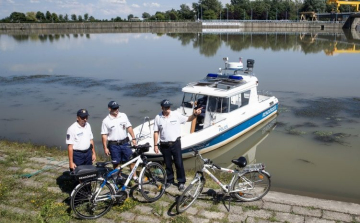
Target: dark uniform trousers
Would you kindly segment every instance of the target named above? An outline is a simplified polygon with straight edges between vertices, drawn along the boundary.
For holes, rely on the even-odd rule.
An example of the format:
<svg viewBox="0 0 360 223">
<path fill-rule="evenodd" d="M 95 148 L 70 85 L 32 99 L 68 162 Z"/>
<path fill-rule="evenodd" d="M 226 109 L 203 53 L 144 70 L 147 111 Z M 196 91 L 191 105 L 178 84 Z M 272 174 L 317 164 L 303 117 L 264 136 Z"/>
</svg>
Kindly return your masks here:
<svg viewBox="0 0 360 223">
<path fill-rule="evenodd" d="M 174 143 L 168 144 L 160 143 L 160 150 L 163 156 L 166 165 L 167 181 L 167 182 L 172 183 L 174 183 L 174 172 L 172 166 L 172 159 L 174 159 L 175 167 L 176 167 L 177 177 L 178 183 L 183 183 L 183 185 L 186 181 L 184 168 L 183 163 L 181 148 L 181 141 L 177 139 Z"/>
</svg>

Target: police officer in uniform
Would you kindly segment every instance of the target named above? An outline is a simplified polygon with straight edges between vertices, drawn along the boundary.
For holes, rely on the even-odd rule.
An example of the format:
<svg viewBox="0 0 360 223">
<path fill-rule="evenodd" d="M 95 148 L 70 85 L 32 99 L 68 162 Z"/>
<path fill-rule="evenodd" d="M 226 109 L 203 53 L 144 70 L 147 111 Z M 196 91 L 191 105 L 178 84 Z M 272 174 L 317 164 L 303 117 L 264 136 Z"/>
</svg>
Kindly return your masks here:
<svg viewBox="0 0 360 223">
<path fill-rule="evenodd" d="M 119 104 L 113 100 L 108 103 L 109 114 L 110 115 L 106 116 L 102 123 L 101 132 L 104 151 L 107 156 L 111 155 L 113 165 L 114 169 L 118 167 L 120 163 L 129 161 L 131 157 L 132 153 L 129 142 L 130 141 L 126 133 L 130 133 L 132 140 L 133 145 L 136 145 L 136 139 L 133 131 L 132 126 L 126 114 L 119 112 Z M 135 172 L 134 177 L 136 181 L 137 177 Z M 134 164 L 131 164 L 131 169 L 133 168 Z"/>
<path fill-rule="evenodd" d="M 181 143 L 180 139 L 181 133 L 181 125 L 188 121 L 192 121 L 195 117 L 201 114 L 201 108 L 196 109 L 192 115 L 188 117 L 181 114 L 176 111 L 171 111 L 170 108 L 171 104 L 170 101 L 165 99 L 161 103 L 161 107 L 162 111 L 155 117 L 154 122 L 154 150 L 157 155 L 160 149 L 163 156 L 164 161 L 166 165 L 167 181 L 166 188 L 170 187 L 174 182 L 174 172 L 172 166 L 172 158 L 174 161 L 177 175 L 178 187 L 180 191 L 184 189 L 184 185 L 186 181 L 181 149 Z M 159 134 L 160 136 L 160 145 L 157 145 L 159 141 Z"/>
<path fill-rule="evenodd" d="M 68 146 L 69 166 L 71 172 L 78 166 L 83 165 L 91 165 L 96 159 L 96 155 L 94 146 L 93 137 L 90 124 L 87 121 L 89 115 L 87 109 L 80 109 L 77 113 L 77 121 L 70 126 L 67 131 L 66 143 Z"/>
</svg>

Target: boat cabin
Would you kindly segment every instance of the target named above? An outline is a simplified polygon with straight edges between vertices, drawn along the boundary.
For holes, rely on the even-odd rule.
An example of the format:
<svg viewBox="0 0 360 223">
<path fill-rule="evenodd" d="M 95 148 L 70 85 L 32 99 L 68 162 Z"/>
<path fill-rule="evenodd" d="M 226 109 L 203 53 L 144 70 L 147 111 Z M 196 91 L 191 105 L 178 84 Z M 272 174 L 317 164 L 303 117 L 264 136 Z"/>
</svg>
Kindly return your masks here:
<svg viewBox="0 0 360 223">
<path fill-rule="evenodd" d="M 236 114 L 245 112 L 246 107 L 250 105 L 258 102 L 257 88 L 258 80 L 252 72 L 254 60 L 247 60 L 247 69 L 243 70 L 242 62 L 236 63 L 232 62 L 232 63 L 227 62 L 227 58 L 224 58 L 225 64 L 225 69 L 223 70 L 219 69 L 219 73 L 210 73 L 202 80 L 188 84 L 188 85 L 181 90 L 184 92 L 182 103 L 180 109 L 183 114 L 188 116 L 192 114 L 193 110 L 198 108 L 202 108 L 202 113 L 191 123 L 191 127 L 185 125 L 183 129 L 183 134 L 187 133 L 191 133 L 199 131 L 215 124 L 227 118 L 234 118 L 238 115 Z"/>
</svg>

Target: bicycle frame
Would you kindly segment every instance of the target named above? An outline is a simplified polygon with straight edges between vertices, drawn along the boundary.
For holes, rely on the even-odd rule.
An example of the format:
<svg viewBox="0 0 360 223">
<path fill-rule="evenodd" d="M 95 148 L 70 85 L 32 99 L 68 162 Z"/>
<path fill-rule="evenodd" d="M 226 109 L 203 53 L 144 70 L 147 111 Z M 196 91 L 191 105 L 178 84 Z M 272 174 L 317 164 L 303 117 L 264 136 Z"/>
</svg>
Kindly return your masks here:
<svg viewBox="0 0 360 223">
<path fill-rule="evenodd" d="M 137 169 L 137 168 L 141 163 L 145 163 L 144 162 L 141 158 L 141 155 L 139 155 L 126 163 L 120 166 L 120 168 L 115 169 L 106 174 L 106 179 L 100 178 L 104 181 L 102 183 L 95 193 L 95 195 L 94 199 L 97 199 L 99 194 L 101 190 L 105 185 L 108 181 L 108 180 L 112 175 L 117 173 L 122 169 L 127 166 L 135 162 L 136 161 L 134 168 L 133 168 L 128 177 L 126 181 L 122 187 L 121 186 L 121 191 L 125 191 L 127 187 L 127 186 L 132 178 L 132 177 Z M 119 189 L 116 184 L 114 184 L 116 192 L 117 191 L 120 190 Z M 141 187 L 140 184 L 139 187 Z"/>
<path fill-rule="evenodd" d="M 236 178 L 236 175 L 238 175 L 247 183 L 244 183 L 244 185 L 247 184 L 250 186 L 250 189 L 253 189 L 253 183 L 249 180 L 241 176 L 246 172 L 242 172 L 238 170 L 234 170 L 220 167 L 219 171 L 228 173 L 233 175 L 233 176 L 229 184 L 227 185 L 225 185 L 209 171 L 209 169 L 213 169 L 215 167 L 211 164 L 204 164 L 204 165 L 201 171 L 199 172 L 205 173 L 211 177 L 213 181 L 219 185 L 223 190 L 224 192 L 229 193 L 240 192 L 244 190 L 246 189 L 244 189 L 230 190 L 230 187 L 234 182 Z"/>
</svg>

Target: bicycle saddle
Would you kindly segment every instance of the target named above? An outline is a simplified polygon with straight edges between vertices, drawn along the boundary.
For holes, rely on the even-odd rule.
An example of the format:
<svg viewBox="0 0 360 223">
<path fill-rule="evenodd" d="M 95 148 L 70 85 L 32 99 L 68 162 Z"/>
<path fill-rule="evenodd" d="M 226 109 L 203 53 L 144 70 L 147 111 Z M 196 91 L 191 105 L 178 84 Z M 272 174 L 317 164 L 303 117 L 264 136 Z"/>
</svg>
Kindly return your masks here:
<svg viewBox="0 0 360 223">
<path fill-rule="evenodd" d="M 240 167 L 241 168 L 245 167 L 247 165 L 247 161 L 245 157 L 242 156 L 237 159 L 233 159 L 232 162 L 233 163 Z"/>
</svg>

